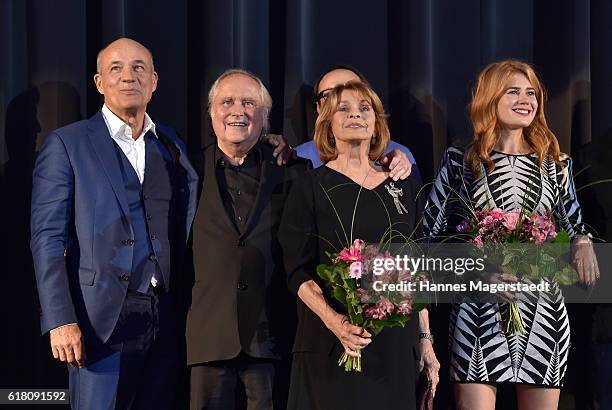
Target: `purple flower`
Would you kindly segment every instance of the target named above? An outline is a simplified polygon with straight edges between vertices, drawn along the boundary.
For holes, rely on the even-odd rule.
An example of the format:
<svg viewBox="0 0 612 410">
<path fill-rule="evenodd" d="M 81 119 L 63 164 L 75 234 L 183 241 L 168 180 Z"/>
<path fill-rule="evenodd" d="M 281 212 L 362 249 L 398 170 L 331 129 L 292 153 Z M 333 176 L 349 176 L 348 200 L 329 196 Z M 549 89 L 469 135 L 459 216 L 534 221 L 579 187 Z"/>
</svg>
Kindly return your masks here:
<svg viewBox="0 0 612 410">
<path fill-rule="evenodd" d="M 412 307 L 412 302 L 408 300 L 404 300 L 399 303 L 398 308 L 399 313 L 403 315 L 409 315 L 412 313 L 413 305 Z"/>
<path fill-rule="evenodd" d="M 357 288 L 357 290 L 360 295 L 360 302 L 363 303 L 369 303 L 370 299 L 370 296 L 366 290 L 362 288 Z"/>
<path fill-rule="evenodd" d="M 465 232 L 469 231 L 470 227 L 470 222 L 466 219 L 465 219 L 459 223 L 456 227 L 456 230 L 459 232 Z"/>
</svg>

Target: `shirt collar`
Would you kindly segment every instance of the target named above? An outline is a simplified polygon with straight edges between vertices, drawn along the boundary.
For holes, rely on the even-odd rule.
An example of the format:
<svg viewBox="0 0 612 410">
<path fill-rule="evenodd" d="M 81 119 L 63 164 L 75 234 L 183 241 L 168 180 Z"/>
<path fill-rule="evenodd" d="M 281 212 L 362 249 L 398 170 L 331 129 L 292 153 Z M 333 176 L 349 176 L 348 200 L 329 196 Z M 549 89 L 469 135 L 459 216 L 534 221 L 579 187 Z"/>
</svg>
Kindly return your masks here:
<svg viewBox="0 0 612 410">
<path fill-rule="evenodd" d="M 104 118 L 107 126 L 112 137 L 126 137 L 126 128 L 130 129 L 128 125 L 120 118 L 115 114 L 104 104 L 101 111 Z M 155 125 L 147 113 L 145 111 L 144 120 L 144 124 L 143 131 L 140 137 L 144 135 L 150 130 L 156 138 L 158 138 Z"/>
</svg>

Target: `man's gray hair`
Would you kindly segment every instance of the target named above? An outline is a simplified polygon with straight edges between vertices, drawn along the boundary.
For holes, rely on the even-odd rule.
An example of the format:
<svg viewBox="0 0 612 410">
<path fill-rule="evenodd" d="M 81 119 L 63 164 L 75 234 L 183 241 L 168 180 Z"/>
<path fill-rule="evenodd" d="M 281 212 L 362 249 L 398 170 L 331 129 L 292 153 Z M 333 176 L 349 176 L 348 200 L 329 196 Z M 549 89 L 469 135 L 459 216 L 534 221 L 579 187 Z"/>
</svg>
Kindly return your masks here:
<svg viewBox="0 0 612 410">
<path fill-rule="evenodd" d="M 243 75 L 252 79 L 258 83 L 260 90 L 260 98 L 263 110 L 263 119 L 264 127 L 262 131 L 263 136 L 269 132 L 269 114 L 272 108 L 273 101 L 267 89 L 261 80 L 255 74 L 243 69 L 232 68 L 227 70 L 223 73 L 215 80 L 210 89 L 208 95 L 208 113 L 212 116 L 211 108 L 217 93 L 218 87 L 221 81 L 226 78 L 233 75 Z"/>
</svg>

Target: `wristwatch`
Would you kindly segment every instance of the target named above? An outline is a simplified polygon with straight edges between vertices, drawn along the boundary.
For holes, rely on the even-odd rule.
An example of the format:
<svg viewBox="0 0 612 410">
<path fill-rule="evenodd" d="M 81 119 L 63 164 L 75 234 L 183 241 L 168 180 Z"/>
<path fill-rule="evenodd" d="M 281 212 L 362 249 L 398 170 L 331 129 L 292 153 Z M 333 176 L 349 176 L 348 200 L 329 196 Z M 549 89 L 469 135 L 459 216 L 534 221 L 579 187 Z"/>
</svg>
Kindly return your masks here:
<svg viewBox="0 0 612 410">
<path fill-rule="evenodd" d="M 433 345 L 434 343 L 434 338 L 433 334 L 429 333 L 421 332 L 423 333 L 419 333 L 419 339 L 426 339 L 430 340 Z"/>
</svg>

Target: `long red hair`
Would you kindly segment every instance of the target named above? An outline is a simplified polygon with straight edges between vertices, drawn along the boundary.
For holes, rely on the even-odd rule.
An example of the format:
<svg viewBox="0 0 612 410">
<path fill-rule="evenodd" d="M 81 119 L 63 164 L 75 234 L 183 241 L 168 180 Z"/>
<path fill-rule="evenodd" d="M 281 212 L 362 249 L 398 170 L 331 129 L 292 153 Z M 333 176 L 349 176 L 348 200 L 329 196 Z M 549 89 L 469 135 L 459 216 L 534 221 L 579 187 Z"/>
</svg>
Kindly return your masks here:
<svg viewBox="0 0 612 410">
<path fill-rule="evenodd" d="M 523 136 L 530 147 L 537 155 L 538 163 L 542 164 L 546 156 L 550 155 L 555 162 L 561 164 L 559 160 L 561 153 L 557 139 L 552 131 L 548 127 L 544 112 L 544 104 L 546 97 L 545 90 L 533 68 L 529 64 L 515 60 L 505 60 L 488 65 L 480 72 L 477 82 L 472 94 L 472 100 L 469 106 L 470 116 L 474 137 L 467 149 L 467 160 L 475 176 L 480 174 L 479 164 L 483 164 L 489 172 L 494 168 L 494 164 L 490 157 L 491 153 L 499 138 L 501 129 L 497 114 L 498 103 L 504 93 L 512 75 L 518 73 L 525 75 L 534 89 L 538 103 L 536 114 L 531 124 L 523 130 Z"/>
</svg>

